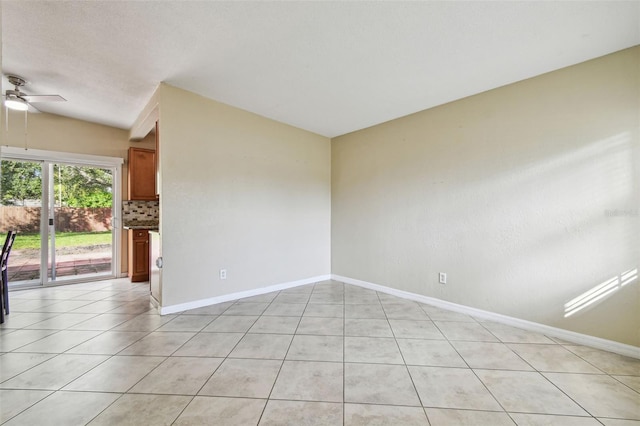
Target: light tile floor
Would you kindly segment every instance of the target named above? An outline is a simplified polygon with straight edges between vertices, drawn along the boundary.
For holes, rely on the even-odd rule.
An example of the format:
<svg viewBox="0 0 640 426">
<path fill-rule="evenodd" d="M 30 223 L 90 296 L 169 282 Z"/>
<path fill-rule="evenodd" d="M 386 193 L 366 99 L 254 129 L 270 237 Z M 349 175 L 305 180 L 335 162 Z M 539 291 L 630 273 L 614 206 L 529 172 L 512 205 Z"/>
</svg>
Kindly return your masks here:
<svg viewBox="0 0 640 426">
<path fill-rule="evenodd" d="M 640 425 L 640 361 L 502 325 L 337 282 L 324 282 L 196 309 L 175 315 L 160 316 L 149 304 L 148 285 L 115 280 L 69 286 L 11 292 L 11 313 L 0 329 L 0 423 L 11 425 L 408 425 Z"/>
</svg>

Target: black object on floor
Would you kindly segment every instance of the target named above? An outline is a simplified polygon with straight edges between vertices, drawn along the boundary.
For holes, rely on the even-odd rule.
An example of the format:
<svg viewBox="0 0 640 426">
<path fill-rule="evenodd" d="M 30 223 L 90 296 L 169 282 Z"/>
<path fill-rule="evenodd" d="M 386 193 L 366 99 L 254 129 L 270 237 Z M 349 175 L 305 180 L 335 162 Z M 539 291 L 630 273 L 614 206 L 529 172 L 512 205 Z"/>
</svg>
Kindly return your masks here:
<svg viewBox="0 0 640 426">
<path fill-rule="evenodd" d="M 17 232 L 18 231 L 9 231 L 5 241 L 0 259 L 0 268 L 1 272 L 0 277 L 0 323 L 4 323 L 4 316 L 9 314 L 9 305 L 8 282 L 8 260 Z"/>
</svg>

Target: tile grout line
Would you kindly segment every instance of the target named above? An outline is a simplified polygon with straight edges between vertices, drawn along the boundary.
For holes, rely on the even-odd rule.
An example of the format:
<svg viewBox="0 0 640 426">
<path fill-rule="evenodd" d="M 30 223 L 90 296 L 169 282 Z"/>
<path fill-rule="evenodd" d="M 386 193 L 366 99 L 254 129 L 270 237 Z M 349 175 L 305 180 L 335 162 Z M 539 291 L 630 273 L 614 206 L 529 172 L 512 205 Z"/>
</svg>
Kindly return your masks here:
<svg viewBox="0 0 640 426">
<path fill-rule="evenodd" d="M 485 330 L 495 337 L 499 341 L 495 343 L 500 343 L 507 348 L 519 358 L 533 369 L 532 373 L 534 372 L 538 374 L 548 380 L 543 374 L 532 365 L 523 358 L 517 353 L 510 348 L 506 343 L 480 322 L 478 322 Z M 507 411 L 503 405 L 488 387 L 484 382 L 477 374 L 474 368 L 471 368 L 469 365 L 469 368 L 480 382 L 491 395 L 509 417 L 516 423 L 509 411 Z M 513 370 L 491 369 L 487 369 L 479 368 L 480 370 L 503 371 L 522 371 L 520 370 Z M 575 401 L 571 397 L 570 399 L 575 403 L 593 418 L 595 418 L 586 410 Z M 466 363 L 468 364 L 464 358 L 457 350 L 454 345 L 451 345 Z M 533 413 L 531 414 L 550 415 L 555 415 L 557 414 L 541 413 Z M 560 391 L 568 397 L 565 392 Z M 451 341 L 445 336 L 450 343 Z"/>
<path fill-rule="evenodd" d="M 68 353 L 68 351 L 76 347 L 102 335 L 111 330 L 112 329 L 106 330 L 94 330 L 96 331 L 102 331 L 102 332 L 70 348 L 63 352 L 45 353 L 43 354 L 54 354 L 54 356 L 19 373 L 3 381 L 3 383 L 40 365 L 45 362 L 49 361 L 61 355 L 109 355 L 107 354 L 80 354 Z M 21 346 L 12 350 L 10 353 L 42 353 L 40 352 L 14 352 L 23 347 L 42 340 L 51 336 L 53 336 L 63 331 L 87 331 L 88 330 L 69 330 L 78 324 L 74 324 L 64 329 L 57 330 L 54 332 L 37 340 Z M 57 390 L 53 391 L 56 392 L 61 390 L 66 386 L 73 382 L 104 363 L 117 354 L 111 354 L 107 359 L 93 367 L 71 381 L 67 383 Z M 101 315 L 99 314 L 88 319 L 87 321 Z M 142 339 L 144 336 L 138 339 L 138 340 Z"/>
<path fill-rule="evenodd" d="M 501 339 L 490 330 L 481 323 L 480 324 L 482 327 L 497 338 L 499 342 L 503 344 L 517 356 L 533 368 L 532 373 L 536 373 L 550 383 L 563 394 L 579 407 L 586 413 L 591 417 L 597 420 L 595 416 L 593 415 L 580 404 L 571 397 L 554 383 L 550 380 L 541 372 L 522 357 L 518 353 L 514 351 Z M 476 371 L 472 369 L 477 378 L 482 382 L 485 387 L 487 387 L 481 379 L 477 376 Z M 555 415 L 557 414 L 541 413 L 537 413 L 536 414 L 551 415 Z M 493 395 L 488 388 L 486 389 Z M 502 407 L 502 405 L 498 400 L 498 402 Z M 497 400 L 497 398 L 493 397 Z"/>
<path fill-rule="evenodd" d="M 111 355 L 104 360 L 100 363 L 96 365 L 79 376 L 73 379 L 56 390 L 52 390 L 47 389 L 46 391 L 51 391 L 51 393 L 43 398 L 35 402 L 29 406 L 17 413 L 9 419 L 6 420 L 8 421 L 12 419 L 15 418 L 35 405 L 43 401 L 59 392 L 62 392 L 62 389 L 67 386 L 74 381 L 78 379 L 86 374 L 90 371 L 96 368 L 104 363 L 116 355 Z M 55 355 L 39 364 L 33 366 L 12 377 L 12 378 L 24 373 L 36 367 L 61 355 L 66 354 L 67 351 L 76 347 L 79 345 L 84 343 L 103 334 L 108 330 L 104 330 L 103 332 L 89 339 L 76 345 L 64 352 L 55 353 Z M 69 328 L 74 326 L 78 324 L 74 324 L 69 327 L 65 328 L 66 329 L 59 330 L 33 342 L 29 343 L 30 344 L 43 339 L 50 336 L 57 334 L 61 331 L 69 330 Z M 117 398 L 110 404 L 107 408 L 111 406 L 114 403 L 121 398 L 122 394 Z M 95 316 L 88 319 L 87 320 L 94 318 L 100 315 L 100 314 L 95 315 Z M 1 382 L 3 383 L 7 381 L 12 379 L 10 378 Z M 86 356 L 88 354 L 77 354 L 82 356 Z M 21 353 L 19 352 L 12 352 L 13 353 Z M 51 318 L 58 317 L 55 316 Z M 27 345 L 23 345 L 22 347 Z"/>
<path fill-rule="evenodd" d="M 18 413 L 12 415 L 11 420 L 21 415 L 36 405 L 59 392 L 84 393 L 102 393 L 119 394 L 117 398 L 93 417 L 93 420 L 109 409 L 126 394 L 139 395 L 157 395 L 153 393 L 129 393 L 131 389 L 143 380 L 165 362 L 170 358 L 180 358 L 180 356 L 175 354 L 183 347 L 195 337 L 204 333 L 210 333 L 203 330 L 223 315 L 221 314 L 217 315 L 186 341 L 183 343 L 168 356 L 163 359 L 158 365 L 151 370 L 141 379 L 124 392 L 105 392 L 93 391 L 71 390 L 63 390 L 64 387 L 83 377 L 103 364 L 117 356 L 128 357 L 148 357 L 153 355 L 119 355 L 125 350 L 165 325 L 173 321 L 180 316 L 187 317 L 186 312 L 182 312 L 168 321 L 152 330 L 144 330 L 145 334 L 135 341 L 131 343 L 115 354 L 106 354 L 106 359 L 88 370 L 56 390 L 46 389 L 47 395 L 23 409 Z M 604 376 L 614 380 L 616 384 L 619 384 L 635 393 L 640 393 L 626 384 L 617 379 L 612 373 L 608 373 L 604 371 L 599 367 L 568 348 L 564 345 L 558 342 L 548 343 L 540 343 L 540 345 L 548 346 L 549 345 L 562 347 L 570 353 L 574 355 L 578 358 L 602 372 L 602 374 L 594 373 L 583 373 L 567 371 L 560 371 L 556 372 L 552 371 L 548 372 L 534 368 L 533 365 L 516 352 L 504 341 L 498 337 L 498 341 L 501 345 L 505 346 L 521 360 L 526 365 L 530 365 L 535 373 L 542 376 L 578 407 L 584 411 L 584 414 L 575 414 L 571 415 L 567 414 L 536 413 L 542 415 L 565 417 L 570 417 L 574 416 L 586 418 L 592 418 L 601 423 L 598 419 L 587 410 L 579 404 L 550 379 L 546 377 L 545 373 L 570 374 L 574 374 L 592 376 Z M 148 311 L 136 313 L 134 317 L 123 322 L 115 325 L 110 328 L 101 330 L 72 330 L 73 327 L 101 316 L 110 313 L 110 311 L 107 312 L 97 313 L 93 316 L 77 324 L 71 325 L 63 329 L 46 329 L 54 332 L 49 335 L 41 338 L 18 347 L 7 353 L 0 353 L 0 356 L 10 353 L 21 354 L 27 354 L 31 352 L 14 352 L 21 348 L 46 338 L 46 337 L 53 336 L 63 331 L 96 331 L 100 333 L 84 341 L 72 346 L 63 352 L 45 353 L 52 356 L 51 357 L 20 372 L 4 380 L 4 383 L 45 363 L 56 358 L 60 355 L 77 355 L 81 356 L 92 355 L 103 355 L 101 354 L 74 354 L 67 352 L 103 335 L 110 331 L 122 331 L 114 329 L 119 327 L 144 315 L 150 315 Z M 280 368 L 272 386 L 270 394 L 266 401 L 259 419 L 262 419 L 265 412 L 266 406 L 270 400 L 281 400 L 279 399 L 271 399 L 271 395 L 284 364 L 292 346 L 294 338 L 302 334 L 298 334 L 304 314 L 309 306 L 314 293 L 316 292 L 318 283 L 314 283 L 311 292 L 308 296 L 304 311 L 299 315 L 297 325 L 280 366 Z M 346 327 L 347 293 L 345 288 L 345 284 L 342 283 L 342 311 L 343 315 L 342 320 L 343 331 L 342 336 L 343 346 L 342 351 L 343 361 L 342 359 L 343 371 L 343 417 L 343 424 L 346 419 L 345 407 L 346 403 L 345 399 L 346 393 L 346 377 L 344 373 L 346 364 Z M 246 335 L 255 333 L 249 333 L 250 325 L 247 330 L 230 351 L 210 375 L 195 395 L 186 395 L 192 397 L 190 401 L 185 405 L 178 415 L 174 418 L 173 423 L 176 422 L 206 384 L 215 374 L 223 363 L 228 359 L 230 353 L 236 348 L 239 343 Z M 387 324 L 390 328 L 394 339 L 409 375 L 421 405 L 422 402 L 412 377 L 408 369 L 409 367 L 400 348 L 396 333 L 390 323 L 390 320 L 379 293 L 376 292 L 379 303 L 382 307 Z M 494 398 L 506 414 L 512 418 L 510 413 L 506 411 L 500 402 L 495 397 L 476 373 L 474 369 L 470 367 L 468 362 L 461 356 L 459 352 L 452 343 L 456 341 L 451 340 L 443 334 L 444 340 L 448 342 L 462 359 L 463 361 L 474 374 L 477 379 L 482 383 L 487 390 Z M 264 313 L 272 304 L 277 303 L 275 299 L 281 292 L 280 290 L 277 295 L 267 304 L 267 308 L 255 319 L 252 325 L 261 318 L 265 318 L 271 316 Z M 140 303 L 135 300 L 129 300 L 124 303 L 115 309 L 119 309 L 125 306 L 135 309 Z M 65 314 L 87 314 L 70 311 L 58 313 L 54 316 L 38 322 L 43 322 Z M 28 329 L 24 327 L 30 327 L 38 323 L 36 323 L 15 329 L 8 329 L 7 335 L 19 330 L 39 330 L 37 329 Z M 496 335 L 482 323 L 476 321 L 484 329 L 492 335 Z M 499 412 L 499 411 L 486 410 L 458 409 L 464 411 L 476 411 Z M 426 339 L 415 338 L 416 340 L 439 341 L 441 339 Z M 71 299 L 54 299 L 59 301 L 52 304 L 62 303 L 66 300 L 73 300 Z M 523 370 L 504 370 L 496 368 L 495 371 L 525 371 Z M 361 336 L 371 338 L 387 338 L 382 336 Z M 623 374 L 619 376 L 638 377 L 631 374 Z M 265 399 L 263 398 L 240 397 L 238 398 L 257 399 Z M 388 404 L 372 404 L 362 403 L 368 405 L 390 405 Z M 94 301 L 82 306 L 86 306 L 100 301 Z M 439 331 L 441 331 L 432 319 L 431 321 Z M 212 358 L 208 356 L 197 357 L 198 358 Z M 425 312 L 425 313 L 430 320 L 429 312 Z M 275 315 L 280 316 L 288 317 L 291 315 Z M 319 401 L 312 400 L 308 402 L 323 402 Z M 22 299 L 25 300 L 38 300 L 36 299 Z M 239 301 L 234 301 L 231 306 Z M 393 301 L 385 301 L 390 304 Z M 74 309 L 79 309 L 82 307 L 75 307 Z M 522 343 L 516 342 L 512 344 L 520 344 Z M 384 365 L 390 365 L 387 363 L 381 363 Z M 120 294 L 126 293 L 123 290 Z M 114 297 L 113 294 L 107 297 Z M 481 369 L 484 370 L 494 370 L 492 369 Z M 517 410 L 512 413 L 519 413 Z M 529 344 L 534 345 L 537 343 L 530 343 Z M 448 408 L 441 407 L 443 410 Z M 139 298 L 142 294 L 136 296 Z M 411 320 L 415 322 L 420 320 Z M 166 331 L 165 333 L 170 333 L 170 331 Z M 260 335 L 265 333 L 256 333 Z M 472 342 L 477 340 L 468 340 Z M 156 394 L 160 396 L 165 394 Z M 442 321 L 445 322 L 453 322 L 451 321 Z M 93 293 L 89 291 L 87 294 Z M 123 315 L 127 315 L 124 311 Z M 365 320 L 369 318 L 361 318 Z M 12 387 L 7 390 L 12 390 Z M 304 401 L 302 400 L 294 400 L 297 401 Z M 320 336 L 326 336 L 321 334 Z M 423 406 L 423 412 L 425 407 Z"/>
<path fill-rule="evenodd" d="M 53 390 L 55 391 L 50 391 L 50 393 L 32 404 L 22 410 L 11 417 L 5 420 L 2 424 L 4 424 L 17 417 L 31 408 L 37 404 L 45 400 L 56 393 L 57 391 Z"/>
<path fill-rule="evenodd" d="M 507 411 L 503 405 L 488 387 L 477 374 L 475 370 L 469 366 L 470 369 L 476 377 L 482 384 L 504 411 L 514 424 L 517 424 L 516 420 L 513 417 L 509 411 Z M 496 338 L 500 344 L 507 348 L 512 353 L 520 359 L 527 365 L 529 365 L 534 371 L 538 371 L 534 367 L 517 353 L 508 346 L 496 335 L 482 323 L 478 321 L 477 323 L 484 329 Z M 451 345 L 454 349 L 464 361 L 468 364 L 462 355 L 458 352 L 457 348 L 453 345 Z M 495 369 L 494 371 L 503 371 L 505 370 Z"/>
<path fill-rule="evenodd" d="M 343 296 L 342 313 L 343 311 L 342 320 L 342 340 L 343 344 L 342 351 L 342 366 L 343 372 L 342 377 L 343 385 L 342 412 L 342 424 L 344 425 L 346 421 L 346 359 L 346 291 L 344 283 L 341 283 L 342 292 Z"/>
<path fill-rule="evenodd" d="M 410 379 L 415 393 L 418 399 L 420 406 L 429 425 L 431 424 L 427 414 L 421 397 L 417 389 L 413 376 L 412 376 L 403 353 L 397 340 L 396 334 L 389 320 L 389 318 L 380 298 L 379 292 L 375 292 L 381 305 L 388 325 L 391 331 L 394 341 L 402 359 L 406 372 Z"/>
<path fill-rule="evenodd" d="M 258 418 L 256 425 L 260 423 L 268 405 L 271 400 L 271 396 L 275 387 L 283 367 L 289 351 L 294 339 L 295 339 L 296 333 L 306 309 L 312 296 L 313 292 L 316 283 L 312 283 L 313 287 L 311 292 L 310 292 L 305 305 L 305 308 L 299 318 L 298 323 L 290 341 L 281 363 L 268 396 L 267 396 L 265 404 Z M 278 291 L 278 295 L 269 303 L 269 307 L 281 293 L 282 295 L 282 291 Z M 262 317 L 262 313 L 256 321 L 256 322 Z M 264 310 L 268 309 L 268 307 Z"/>
<path fill-rule="evenodd" d="M 130 356 L 152 357 L 164 357 L 164 359 L 131 386 L 118 398 L 111 404 L 94 417 L 91 421 L 101 414 L 123 397 L 125 395 L 141 394 L 142 395 L 152 395 L 152 393 L 130 393 L 131 389 L 140 383 L 155 371 L 163 364 L 172 357 L 171 356 L 201 332 L 195 332 L 195 334 L 172 352 L 172 353 L 167 356 L 161 355 L 149 355 L 147 354 L 135 355 Z M 180 313 L 173 318 L 150 331 L 143 337 L 135 342 L 132 343 L 118 352 L 118 354 L 125 350 L 134 344 L 153 333 L 158 331 L 162 327 L 172 322 L 182 315 L 182 313 Z M 172 425 L 193 400 L 197 394 L 193 395 L 184 395 L 193 397 L 190 400 L 183 408 L 172 422 Z M 213 375 L 222 363 L 221 362 L 211 375 Z M 210 321 L 211 324 L 219 315 Z M 144 315 L 144 312 L 135 317 L 136 318 L 140 315 Z M 164 332 L 168 334 L 172 332 Z M 124 356 L 129 356 L 131 355 L 121 355 Z M 203 327 L 204 329 L 208 324 Z M 203 386 L 207 383 L 205 382 Z"/>
<path fill-rule="evenodd" d="M 500 406 L 505 414 L 511 419 L 514 424 L 518 424 L 517 423 L 503 405 L 488 387 L 481 379 L 477 374 L 475 370 L 471 367 L 467 361 L 458 350 L 451 342 L 451 341 L 434 322 L 434 325 L 438 328 L 445 338 L 448 343 L 463 361 L 467 366 L 468 368 L 485 389 L 491 396 L 496 403 Z M 501 340 L 496 336 L 494 336 L 499 341 Z M 502 371 L 501 369 L 497 371 Z"/>
<path fill-rule="evenodd" d="M 224 362 L 226 361 L 229 354 L 227 354 L 220 363 L 209 376 L 209 378 L 203 382 L 202 386 L 198 390 L 194 395 L 188 395 L 192 397 L 184 406 L 170 424 L 173 425 L 180 417 L 191 404 L 206 385 L 211 378 Z M 179 350 L 201 332 L 218 318 L 224 314 L 228 309 L 235 305 L 238 301 L 236 300 L 219 314 L 218 316 L 211 321 L 198 332 L 184 343 L 177 348 L 167 359 L 171 358 L 173 354 Z M 239 339 L 229 353 L 232 351 L 247 333 L 245 333 L 242 338 Z M 158 366 L 165 362 L 166 360 L 159 364 Z M 183 312 L 178 315 L 179 316 L 183 314 Z"/>
</svg>

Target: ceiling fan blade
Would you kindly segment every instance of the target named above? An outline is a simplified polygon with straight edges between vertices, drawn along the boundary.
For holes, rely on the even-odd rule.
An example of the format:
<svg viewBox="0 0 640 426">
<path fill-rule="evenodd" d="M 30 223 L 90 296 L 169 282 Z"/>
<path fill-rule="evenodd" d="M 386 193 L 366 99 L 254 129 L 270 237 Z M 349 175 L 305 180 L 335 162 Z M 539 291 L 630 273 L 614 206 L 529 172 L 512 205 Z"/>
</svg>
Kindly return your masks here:
<svg viewBox="0 0 640 426">
<path fill-rule="evenodd" d="M 63 102 L 67 100 L 65 99 L 59 95 L 23 95 L 22 98 L 24 98 L 27 102 L 31 103 L 40 102 Z"/>
<path fill-rule="evenodd" d="M 31 113 L 41 113 L 41 111 L 34 106 L 29 103 L 28 104 L 28 112 Z"/>
</svg>

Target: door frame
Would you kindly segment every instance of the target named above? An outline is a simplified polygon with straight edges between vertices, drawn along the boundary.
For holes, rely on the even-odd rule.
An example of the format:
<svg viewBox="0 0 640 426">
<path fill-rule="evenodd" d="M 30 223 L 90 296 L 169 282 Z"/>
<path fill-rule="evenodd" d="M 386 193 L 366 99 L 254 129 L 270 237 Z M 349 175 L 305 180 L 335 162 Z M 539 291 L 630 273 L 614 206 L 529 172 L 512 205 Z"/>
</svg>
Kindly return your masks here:
<svg viewBox="0 0 640 426">
<path fill-rule="evenodd" d="M 70 165 L 106 168 L 113 170 L 112 236 L 112 258 L 111 275 L 100 276 L 99 279 L 119 278 L 121 266 L 121 222 L 122 200 L 122 166 L 124 162 L 124 158 L 42 150 L 21 148 L 5 146 L 0 146 L 0 159 L 30 161 L 45 163 L 43 167 L 43 184 L 41 226 L 41 262 L 40 283 L 36 287 L 42 287 L 71 284 L 81 282 L 87 282 L 87 278 L 73 279 L 66 279 L 62 282 L 48 282 L 47 276 L 48 254 L 50 250 L 48 246 L 49 238 L 49 228 L 48 224 L 49 212 L 49 192 L 44 183 L 52 179 L 49 175 L 49 168 L 46 163 L 60 163 Z"/>
</svg>

